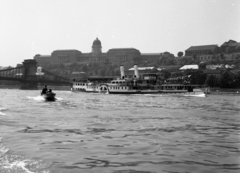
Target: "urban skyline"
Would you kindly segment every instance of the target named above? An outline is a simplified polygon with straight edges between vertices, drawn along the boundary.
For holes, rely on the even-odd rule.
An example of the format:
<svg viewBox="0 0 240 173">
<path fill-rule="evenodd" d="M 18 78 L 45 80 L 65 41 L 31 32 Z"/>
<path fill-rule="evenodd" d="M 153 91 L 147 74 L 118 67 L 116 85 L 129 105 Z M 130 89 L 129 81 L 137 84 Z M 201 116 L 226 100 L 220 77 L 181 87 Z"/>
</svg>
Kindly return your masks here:
<svg viewBox="0 0 240 173">
<path fill-rule="evenodd" d="M 5 1 L 0 1 L 0 19 L 1 23 L 0 32 L 0 66 L 14 66 L 26 59 L 32 59 L 37 54 L 46 55 L 50 54 L 53 50 L 70 49 L 76 49 L 82 52 L 91 52 L 90 46 L 93 40 L 97 37 L 101 40 L 103 53 L 112 48 L 135 48 L 146 53 L 158 53 L 167 51 L 172 53 L 176 56 L 179 51 L 183 52 L 191 46 L 216 44 L 221 45 L 222 43 L 231 39 L 239 42 L 240 36 L 240 2 L 236 0 L 224 1 L 225 0 L 211 1 L 204 0 L 200 1 L 195 0 L 191 1 L 184 0 L 180 2 L 176 1 L 155 0 L 149 1 L 142 0 L 120 1 L 97 1 L 93 0 L 87 1 L 67 1 L 63 0 L 59 1 L 32 1 L 24 0 L 20 2 L 15 0 Z"/>
</svg>

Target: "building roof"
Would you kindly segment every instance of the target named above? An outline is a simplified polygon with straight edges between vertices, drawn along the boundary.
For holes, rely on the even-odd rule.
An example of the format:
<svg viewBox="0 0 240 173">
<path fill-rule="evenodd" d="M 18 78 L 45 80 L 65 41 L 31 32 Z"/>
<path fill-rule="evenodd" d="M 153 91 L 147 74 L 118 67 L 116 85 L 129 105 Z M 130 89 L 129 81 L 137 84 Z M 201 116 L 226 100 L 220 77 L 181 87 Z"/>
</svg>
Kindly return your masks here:
<svg viewBox="0 0 240 173">
<path fill-rule="evenodd" d="M 139 72 L 140 71 L 149 70 L 154 70 L 155 67 L 138 67 Z M 134 71 L 134 67 L 133 67 L 128 70 L 130 71 Z M 156 70 L 160 71 L 163 69 L 160 68 L 156 68 Z"/>
<path fill-rule="evenodd" d="M 215 48 L 219 46 L 217 45 L 203 45 L 199 46 L 192 46 L 185 51 L 191 51 L 204 50 L 214 49 Z"/>
<path fill-rule="evenodd" d="M 67 52 L 65 51 L 76 52 L 74 51 L 79 52 L 81 51 L 74 49 L 73 49 L 63 49 L 59 50 L 52 51 L 54 52 Z"/>
<path fill-rule="evenodd" d="M 210 70 L 214 70 L 218 68 L 223 68 L 225 66 L 222 64 L 218 65 L 206 65 L 206 68 Z"/>
<path fill-rule="evenodd" d="M 162 54 L 160 53 L 141 53 L 141 56 L 151 56 L 155 55 L 156 56 L 160 56 Z"/>
<path fill-rule="evenodd" d="M 46 58 L 50 58 L 52 56 L 50 55 L 37 55 L 34 57 Z"/>
<path fill-rule="evenodd" d="M 93 42 L 93 46 L 100 46 L 101 48 L 101 42 L 97 37 Z"/>
<path fill-rule="evenodd" d="M 237 42 L 234 40 L 230 40 L 228 41 L 223 43 L 221 46 L 232 46 L 236 44 Z"/>
<path fill-rule="evenodd" d="M 159 66 L 159 68 L 164 69 L 178 69 L 182 66 L 178 65 L 169 65 L 167 66 Z"/>
<path fill-rule="evenodd" d="M 199 66 L 197 65 L 185 65 L 178 70 L 181 70 L 194 69 L 199 69 Z"/>
<path fill-rule="evenodd" d="M 113 49 L 109 49 L 109 51 L 140 51 L 134 48 L 111 48 Z"/>
</svg>

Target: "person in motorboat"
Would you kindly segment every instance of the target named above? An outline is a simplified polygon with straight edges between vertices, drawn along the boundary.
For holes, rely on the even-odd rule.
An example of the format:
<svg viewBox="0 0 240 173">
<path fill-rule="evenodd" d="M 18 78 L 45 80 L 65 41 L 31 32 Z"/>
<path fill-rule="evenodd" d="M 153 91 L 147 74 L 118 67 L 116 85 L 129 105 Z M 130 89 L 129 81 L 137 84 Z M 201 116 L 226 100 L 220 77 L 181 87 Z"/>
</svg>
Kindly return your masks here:
<svg viewBox="0 0 240 173">
<path fill-rule="evenodd" d="M 46 92 L 48 93 L 52 93 L 52 89 L 50 89 Z"/>
<path fill-rule="evenodd" d="M 54 97 L 56 94 L 52 92 L 52 89 L 49 89 L 46 93 L 47 96 L 50 97 Z"/>
<path fill-rule="evenodd" d="M 45 85 L 45 86 L 42 90 L 41 95 L 46 94 L 48 90 L 47 85 Z"/>
<path fill-rule="evenodd" d="M 41 95 L 45 98 L 46 101 L 55 101 L 56 100 L 55 96 L 57 95 L 51 91 L 53 90 L 51 89 L 50 89 L 46 91 L 47 92 Z M 45 90 L 44 89 L 44 91 L 45 91 Z"/>
</svg>

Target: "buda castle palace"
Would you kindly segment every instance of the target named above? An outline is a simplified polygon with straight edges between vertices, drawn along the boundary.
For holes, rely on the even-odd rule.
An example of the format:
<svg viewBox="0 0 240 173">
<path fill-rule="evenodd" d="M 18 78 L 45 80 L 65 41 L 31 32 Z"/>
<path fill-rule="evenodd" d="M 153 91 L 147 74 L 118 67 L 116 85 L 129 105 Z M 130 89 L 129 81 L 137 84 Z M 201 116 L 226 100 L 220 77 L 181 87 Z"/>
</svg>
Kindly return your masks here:
<svg viewBox="0 0 240 173">
<path fill-rule="evenodd" d="M 37 61 L 38 65 L 43 67 L 48 65 L 52 63 L 71 63 L 75 62 L 79 64 L 98 63 L 104 63 L 109 62 L 113 64 L 129 66 L 130 65 L 131 67 L 133 63 L 137 61 L 137 62 L 142 61 L 153 62 L 157 61 L 160 57 L 162 53 L 142 53 L 138 50 L 134 48 L 116 48 L 110 49 L 105 53 L 102 52 L 102 47 L 101 42 L 97 37 L 93 42 L 92 47 L 92 51 L 89 53 L 82 53 L 81 51 L 77 50 L 56 50 L 51 53 L 51 55 L 42 55 L 38 54 L 33 57 Z"/>
</svg>

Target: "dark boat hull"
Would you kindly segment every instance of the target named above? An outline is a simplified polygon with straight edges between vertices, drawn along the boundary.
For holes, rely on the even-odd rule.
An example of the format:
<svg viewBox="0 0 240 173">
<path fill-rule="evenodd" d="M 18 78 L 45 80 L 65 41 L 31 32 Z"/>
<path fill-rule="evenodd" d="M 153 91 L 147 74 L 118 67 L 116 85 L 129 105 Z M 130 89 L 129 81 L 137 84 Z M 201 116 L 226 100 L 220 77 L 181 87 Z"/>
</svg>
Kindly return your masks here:
<svg viewBox="0 0 240 173">
<path fill-rule="evenodd" d="M 46 93 L 48 94 L 44 94 L 42 95 L 45 100 L 48 101 L 55 101 L 56 100 L 55 95 L 57 94 L 53 93 Z"/>
</svg>

